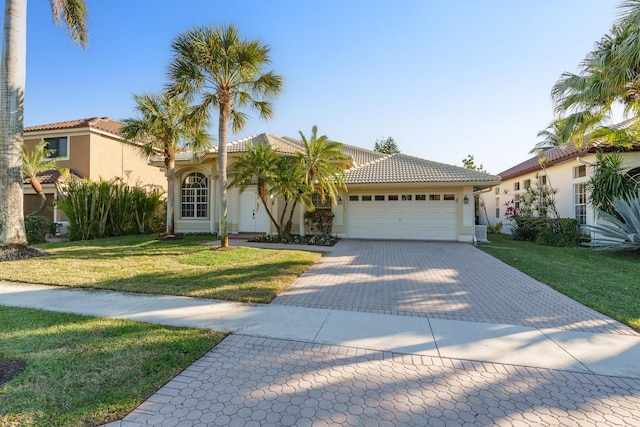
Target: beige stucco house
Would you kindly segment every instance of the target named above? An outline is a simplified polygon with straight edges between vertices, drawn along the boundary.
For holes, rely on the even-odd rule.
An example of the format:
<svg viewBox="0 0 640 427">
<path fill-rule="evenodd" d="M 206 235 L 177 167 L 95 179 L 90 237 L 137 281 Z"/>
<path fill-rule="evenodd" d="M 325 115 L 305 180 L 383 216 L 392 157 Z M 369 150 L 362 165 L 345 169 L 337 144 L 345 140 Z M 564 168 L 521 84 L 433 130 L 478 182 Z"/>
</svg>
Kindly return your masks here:
<svg viewBox="0 0 640 427">
<path fill-rule="evenodd" d="M 331 209 L 334 215 L 333 233 L 346 238 L 446 240 L 472 242 L 475 234 L 475 221 L 474 192 L 497 185 L 500 177 L 480 172 L 400 154 L 389 155 L 349 145 L 343 145 L 342 149 L 347 158 L 341 164 L 346 174 L 347 191 L 342 193 L 336 206 L 323 205 L 318 198 L 314 202 L 316 209 Z M 219 194 L 216 147 L 204 153 L 181 152 L 176 156 L 175 202 L 175 232 L 216 232 L 220 229 Z M 242 194 L 235 187 L 228 191 L 228 229 L 230 233 L 253 232 L 273 234 L 275 230 L 268 218 L 254 188 L 248 187 Z M 252 145 L 269 144 L 283 155 L 290 155 L 303 149 L 300 141 L 292 138 L 262 134 L 229 142 L 228 147 L 229 166 Z M 304 235 L 304 207 L 298 207 L 294 217 L 293 233 Z M 281 201 L 273 199 L 274 209 L 282 209 Z M 152 164 L 162 168 L 162 160 L 156 159 Z"/>
<path fill-rule="evenodd" d="M 119 135 L 122 123 L 106 117 L 89 118 L 28 127 L 24 129 L 24 143 L 30 148 L 43 139 L 49 142 L 48 148 L 55 150 L 54 156 L 59 169 L 67 168 L 78 177 L 97 181 L 101 178 L 108 180 L 118 177 L 130 184 L 153 185 L 166 189 L 166 177 L 163 169 L 149 165 L 147 159 L 141 156 L 137 146 L 123 140 Z M 55 207 L 56 189 L 55 184 L 59 177 L 58 171 L 49 171 L 38 175 L 48 199 L 47 208 L 41 215 L 55 222 L 64 222 L 67 218 Z M 24 185 L 25 214 L 31 212 L 41 203 L 38 197 L 34 192 L 27 179 Z"/>
<path fill-rule="evenodd" d="M 480 208 L 480 223 L 494 225 L 498 222 L 503 222 L 503 233 L 510 233 L 512 224 L 505 216 L 507 202 L 513 201 L 517 206 L 523 193 L 536 181 L 547 184 L 556 191 L 555 201 L 560 217 L 577 219 L 580 224 L 593 225 L 597 223 L 597 212 L 588 202 L 588 194 L 586 184 L 592 173 L 591 165 L 596 161 L 596 152 L 601 151 L 605 154 L 612 151 L 611 147 L 597 143 L 592 143 L 579 149 L 574 146 L 558 147 L 548 150 L 506 170 L 498 174 L 501 178 L 501 182 L 489 189 L 479 192 Z M 640 181 L 640 146 L 620 154 L 624 159 L 624 167 L 628 174 Z"/>
</svg>

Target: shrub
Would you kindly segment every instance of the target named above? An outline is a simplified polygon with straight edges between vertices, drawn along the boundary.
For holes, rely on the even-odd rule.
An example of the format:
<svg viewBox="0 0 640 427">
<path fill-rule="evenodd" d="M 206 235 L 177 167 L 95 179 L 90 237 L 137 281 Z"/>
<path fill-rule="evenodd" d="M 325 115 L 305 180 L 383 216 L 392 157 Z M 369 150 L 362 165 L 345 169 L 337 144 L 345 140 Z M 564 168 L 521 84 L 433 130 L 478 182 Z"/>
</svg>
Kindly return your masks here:
<svg viewBox="0 0 640 427">
<path fill-rule="evenodd" d="M 148 190 L 142 187 L 131 187 L 123 183 L 119 178 L 110 182 L 102 180 L 98 182 L 82 181 L 71 181 L 60 192 L 59 207 L 63 210 L 69 219 L 69 240 L 88 240 L 108 236 L 128 234 L 140 234 L 153 231 L 154 214 L 162 204 L 161 192 L 156 189 Z"/>
<path fill-rule="evenodd" d="M 515 217 L 515 224 L 512 228 L 512 238 L 515 240 L 535 242 L 539 233 L 545 226 L 546 218 L 535 217 L 531 216 L 519 215 Z"/>
<path fill-rule="evenodd" d="M 553 219 L 547 219 L 545 224 L 538 234 L 536 241 L 541 244 L 549 246 L 563 247 L 579 245 L 584 239 L 584 237 L 580 231 L 580 225 L 577 219 L 569 218 L 555 218 Z"/>
<path fill-rule="evenodd" d="M 308 211 L 303 214 L 307 224 L 311 225 L 312 228 L 316 230 L 322 235 L 329 235 L 331 234 L 334 215 L 332 211 L 325 209 L 320 210 Z"/>
<path fill-rule="evenodd" d="M 487 228 L 487 233 L 490 234 L 500 234 L 503 227 L 503 223 L 500 221 L 493 225 L 488 225 Z"/>
<path fill-rule="evenodd" d="M 28 243 L 31 244 L 46 242 L 46 238 L 50 232 L 52 227 L 52 223 L 47 218 L 40 216 L 27 216 L 24 218 L 25 224 L 25 229 Z"/>
</svg>

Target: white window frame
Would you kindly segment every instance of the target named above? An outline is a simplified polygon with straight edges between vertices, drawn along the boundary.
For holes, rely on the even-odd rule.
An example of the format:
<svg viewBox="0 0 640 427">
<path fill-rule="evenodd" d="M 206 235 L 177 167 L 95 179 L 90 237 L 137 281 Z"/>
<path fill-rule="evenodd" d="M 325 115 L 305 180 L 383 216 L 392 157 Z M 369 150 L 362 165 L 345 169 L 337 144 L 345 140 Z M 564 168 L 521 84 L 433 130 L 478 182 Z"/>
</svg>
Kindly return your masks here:
<svg viewBox="0 0 640 427">
<path fill-rule="evenodd" d="M 586 225 L 587 221 L 587 186 L 586 182 L 583 182 L 574 184 L 573 188 L 574 200 L 574 218 L 578 221 L 580 225 Z"/>
<path fill-rule="evenodd" d="M 184 176 L 181 182 L 180 219 L 191 219 L 200 220 L 209 218 L 209 179 L 202 172 L 192 172 Z M 186 184 L 189 177 L 194 177 L 194 182 Z M 194 214 L 189 215 L 189 211 Z M 200 215 L 203 211 L 205 215 Z M 191 209 L 184 210 L 190 207 Z"/>
</svg>

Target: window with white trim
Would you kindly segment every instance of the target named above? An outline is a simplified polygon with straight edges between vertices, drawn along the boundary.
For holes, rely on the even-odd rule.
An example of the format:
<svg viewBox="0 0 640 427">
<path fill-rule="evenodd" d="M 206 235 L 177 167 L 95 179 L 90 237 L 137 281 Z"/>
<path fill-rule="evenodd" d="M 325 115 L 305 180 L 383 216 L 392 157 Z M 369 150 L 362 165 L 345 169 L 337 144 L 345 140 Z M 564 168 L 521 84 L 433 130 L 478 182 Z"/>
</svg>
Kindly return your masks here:
<svg viewBox="0 0 640 427">
<path fill-rule="evenodd" d="M 574 167 L 574 179 L 584 177 L 586 177 L 586 165 L 579 165 L 581 166 Z"/>
<path fill-rule="evenodd" d="M 497 198 L 495 200 L 495 218 L 498 219 L 500 218 L 500 208 L 499 206 L 500 200 L 501 199 Z"/>
<path fill-rule="evenodd" d="M 586 183 L 580 183 L 578 184 L 574 184 L 574 194 L 575 218 L 581 226 L 586 224 L 587 200 L 587 196 Z"/>
<path fill-rule="evenodd" d="M 47 143 L 46 148 L 52 151 L 51 155 L 47 158 L 60 159 L 69 159 L 69 141 L 67 136 L 63 137 L 57 137 L 43 138 Z"/>
<path fill-rule="evenodd" d="M 325 200 L 323 202 L 320 193 L 315 192 L 312 196 L 312 202 L 315 208 L 315 210 L 331 210 L 332 204 L 331 200 L 330 198 L 325 196 Z"/>
<path fill-rule="evenodd" d="M 201 173 L 196 172 L 186 176 L 182 183 L 181 190 L 181 218 L 208 218 L 208 180 L 206 176 Z"/>
</svg>

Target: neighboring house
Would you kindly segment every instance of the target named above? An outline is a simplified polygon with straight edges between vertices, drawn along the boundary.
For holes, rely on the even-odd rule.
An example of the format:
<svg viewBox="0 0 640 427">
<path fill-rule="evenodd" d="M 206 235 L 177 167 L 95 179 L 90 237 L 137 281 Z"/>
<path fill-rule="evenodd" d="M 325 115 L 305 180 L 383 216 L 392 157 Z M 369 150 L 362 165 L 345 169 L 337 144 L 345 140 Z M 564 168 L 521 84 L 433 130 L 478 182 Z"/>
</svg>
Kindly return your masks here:
<svg viewBox="0 0 640 427">
<path fill-rule="evenodd" d="M 401 154 L 388 155 L 344 144 L 342 149 L 347 159 L 340 162 L 346 173 L 347 192 L 342 194 L 336 206 L 321 202 L 316 194 L 313 200 L 316 209 L 330 209 L 334 214 L 333 233 L 346 238 L 441 240 L 472 242 L 475 235 L 474 192 L 496 185 L 499 181 L 499 177 L 472 170 L 434 162 Z M 175 232 L 216 232 L 220 229 L 217 147 L 204 153 L 181 152 L 177 155 L 175 189 L 176 198 L 175 217 Z M 241 194 L 236 187 L 228 191 L 228 233 L 250 232 L 274 233 L 274 229 L 253 187 L 249 187 Z M 300 141 L 290 138 L 280 138 L 266 133 L 230 142 L 228 146 L 229 165 L 246 152 L 248 146 L 267 143 L 283 155 L 291 155 L 303 149 Z M 294 217 L 293 233 L 304 235 L 304 207 L 299 207 Z M 163 162 L 157 157 L 152 164 L 162 168 Z M 274 199 L 275 208 L 283 209 L 279 200 Z"/>
<path fill-rule="evenodd" d="M 530 186 L 537 182 L 546 184 L 556 191 L 555 204 L 561 218 L 576 218 L 580 224 L 595 225 L 597 217 L 596 211 L 588 202 L 588 195 L 586 184 L 592 172 L 591 164 L 596 161 L 596 151 L 611 152 L 611 147 L 595 143 L 579 149 L 573 146 L 558 147 L 548 150 L 498 174 L 501 178 L 500 184 L 480 194 L 480 223 L 494 225 L 498 222 L 503 222 L 503 233 L 510 233 L 512 223 L 505 218 L 506 203 L 513 201 L 515 208 L 519 207 L 520 199 Z M 640 181 L 640 145 L 630 150 L 622 153 L 626 172 Z M 540 162 L 544 158 L 544 168 Z"/>
<path fill-rule="evenodd" d="M 112 119 L 96 117 L 29 127 L 24 128 L 24 142 L 30 148 L 43 139 L 48 141 L 48 148 L 55 151 L 53 156 L 59 169 L 67 168 L 78 177 L 96 181 L 102 178 L 108 180 L 118 177 L 130 184 L 153 185 L 166 189 L 166 178 L 163 170 L 149 165 L 136 146 L 123 140 L 118 134 L 123 124 Z M 47 208 L 40 214 L 55 222 L 66 222 L 64 214 L 56 208 L 54 202 L 57 198 L 55 182 L 61 178 L 59 172 L 52 170 L 38 175 L 48 199 Z M 31 187 L 28 178 L 24 184 L 24 214 L 32 212 L 39 204 L 40 200 Z"/>
</svg>

